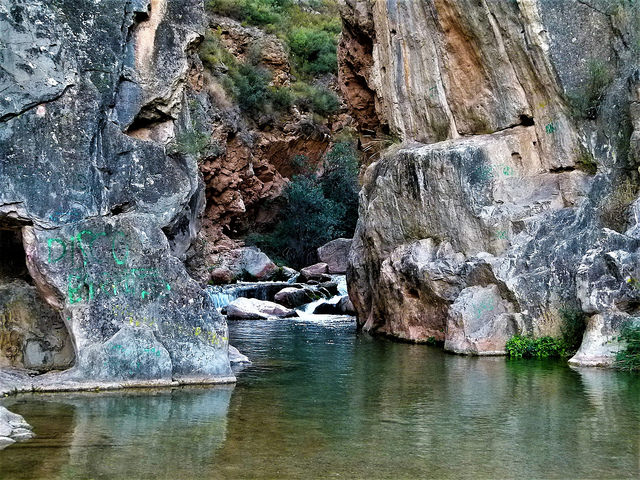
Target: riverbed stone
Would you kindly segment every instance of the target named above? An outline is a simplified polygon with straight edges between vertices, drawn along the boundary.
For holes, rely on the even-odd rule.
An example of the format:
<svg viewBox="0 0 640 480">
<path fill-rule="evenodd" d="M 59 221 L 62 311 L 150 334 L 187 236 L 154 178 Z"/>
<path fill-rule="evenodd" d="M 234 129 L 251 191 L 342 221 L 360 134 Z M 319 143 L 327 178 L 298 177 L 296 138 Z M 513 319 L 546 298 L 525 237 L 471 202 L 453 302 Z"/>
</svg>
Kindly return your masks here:
<svg viewBox="0 0 640 480">
<path fill-rule="evenodd" d="M 252 363 L 248 357 L 240 352 L 235 346 L 229 345 L 229 359 L 231 364 L 248 364 Z"/>
<path fill-rule="evenodd" d="M 330 280 L 328 273 L 329 269 L 327 264 L 321 262 L 301 269 L 299 279 L 300 282 L 316 281 L 318 282 Z"/>
<path fill-rule="evenodd" d="M 230 320 L 257 319 L 265 319 L 291 317 L 296 315 L 295 311 L 273 302 L 265 301 L 252 298 L 238 298 L 228 305 L 226 311 L 227 318 Z"/>
<path fill-rule="evenodd" d="M 274 297 L 274 301 L 283 305 L 289 308 L 294 308 L 304 304 L 312 302 L 317 296 L 310 288 L 302 287 L 288 287 L 279 291 Z"/>
</svg>

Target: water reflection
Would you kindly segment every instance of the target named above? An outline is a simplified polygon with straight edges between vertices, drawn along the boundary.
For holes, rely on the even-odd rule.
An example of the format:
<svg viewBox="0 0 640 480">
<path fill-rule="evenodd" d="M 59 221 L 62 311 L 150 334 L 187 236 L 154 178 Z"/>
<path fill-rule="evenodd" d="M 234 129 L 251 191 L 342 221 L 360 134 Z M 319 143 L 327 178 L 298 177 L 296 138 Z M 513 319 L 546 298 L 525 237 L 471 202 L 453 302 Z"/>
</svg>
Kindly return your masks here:
<svg viewBox="0 0 640 480">
<path fill-rule="evenodd" d="M 0 452 L 0 477 L 11 478 L 259 478 L 636 478 L 639 474 L 640 376 L 607 371 L 568 368 L 563 362 L 509 361 L 502 358 L 471 358 L 449 355 L 429 346 L 400 344 L 355 333 L 353 321 L 327 317 L 320 321 L 296 320 L 235 322 L 230 325 L 231 341 L 254 362 L 239 374 L 236 390 L 178 390 L 170 392 L 123 394 L 15 398 L 12 409 L 31 421 L 40 437 Z"/>
<path fill-rule="evenodd" d="M 225 440 L 229 402 L 234 387 L 225 386 L 216 388 L 118 392 L 95 394 L 21 396 L 12 402 L 5 403 L 12 411 L 19 412 L 32 424 L 38 436 L 32 441 L 15 445 L 0 457 L 0 477 L 13 479 L 60 478 L 183 478 L 185 469 L 193 476 L 203 475 L 212 468 L 214 452 Z"/>
</svg>

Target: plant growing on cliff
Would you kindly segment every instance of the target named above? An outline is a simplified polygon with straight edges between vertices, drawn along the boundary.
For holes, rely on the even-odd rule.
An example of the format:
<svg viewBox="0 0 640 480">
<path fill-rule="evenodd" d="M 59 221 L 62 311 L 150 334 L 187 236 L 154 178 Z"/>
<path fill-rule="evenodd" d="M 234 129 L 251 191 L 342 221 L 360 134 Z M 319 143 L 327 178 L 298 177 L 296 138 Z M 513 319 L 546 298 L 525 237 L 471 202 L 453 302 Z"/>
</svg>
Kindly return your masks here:
<svg viewBox="0 0 640 480">
<path fill-rule="evenodd" d="M 592 120 L 597 117 L 600 104 L 604 97 L 605 91 L 611 82 L 613 77 L 607 66 L 602 62 L 593 58 L 587 65 L 587 77 L 583 90 L 568 96 L 575 117 L 579 118 Z"/>
<path fill-rule="evenodd" d="M 625 349 L 618 352 L 616 358 L 615 367 L 622 370 L 631 371 L 640 371 L 640 324 L 634 324 L 630 322 L 624 326 L 618 339 L 619 340 L 626 343 Z"/>
<path fill-rule="evenodd" d="M 321 178 L 322 189 L 326 198 L 344 207 L 344 213 L 339 223 L 340 232 L 349 237 L 353 235 L 358 217 L 358 196 L 359 192 L 358 175 L 359 168 L 357 153 L 353 144 L 348 142 L 340 142 L 335 145 L 326 156 L 324 162 L 324 172 Z"/>
<path fill-rule="evenodd" d="M 311 176 L 300 175 L 295 177 L 285 188 L 284 193 L 287 203 L 281 214 L 281 219 L 272 233 L 264 235 L 254 235 L 247 238 L 247 242 L 256 244 L 274 258 L 284 261 L 297 268 L 307 265 L 314 259 L 316 248 L 340 235 L 339 225 L 345 210 L 344 206 L 326 198 L 319 182 Z"/>
</svg>

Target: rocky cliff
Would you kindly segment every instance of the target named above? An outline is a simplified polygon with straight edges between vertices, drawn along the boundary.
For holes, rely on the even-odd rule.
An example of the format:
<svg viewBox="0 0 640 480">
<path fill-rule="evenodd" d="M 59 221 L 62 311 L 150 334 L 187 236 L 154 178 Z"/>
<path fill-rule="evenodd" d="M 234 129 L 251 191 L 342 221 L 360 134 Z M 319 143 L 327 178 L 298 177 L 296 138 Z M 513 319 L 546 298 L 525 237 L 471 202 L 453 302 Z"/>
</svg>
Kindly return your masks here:
<svg viewBox="0 0 640 480">
<path fill-rule="evenodd" d="M 204 184 L 193 152 L 171 147 L 193 127 L 187 100 L 193 93 L 200 63 L 195 50 L 206 28 L 202 0 L 65 0 L 47 1 L 0 0 L 0 61 L 0 232 L 2 259 L 0 364 L 43 371 L 74 366 L 62 374 L 27 380 L 19 375 L 3 375 L 2 392 L 14 388 L 80 388 L 87 383 L 109 385 L 233 380 L 228 359 L 227 323 L 218 315 L 198 283 L 187 274 L 183 262 L 198 229 L 204 205 Z"/>
<path fill-rule="evenodd" d="M 571 362 L 582 365 L 609 365 L 617 348 L 615 337 L 622 323 L 638 314 L 640 295 L 637 285 L 640 240 L 638 191 L 640 151 L 640 4 L 631 1 L 481 0 L 378 1 L 344 0 L 342 7 L 344 33 L 340 48 L 340 76 L 343 90 L 362 132 L 379 137 L 386 132 L 403 140 L 367 169 L 360 198 L 360 218 L 350 256 L 349 291 L 364 329 L 415 342 L 444 341 L 445 348 L 458 353 L 501 354 L 506 340 L 514 334 L 559 335 L 565 312 L 584 316 L 586 329 L 582 346 Z"/>
</svg>

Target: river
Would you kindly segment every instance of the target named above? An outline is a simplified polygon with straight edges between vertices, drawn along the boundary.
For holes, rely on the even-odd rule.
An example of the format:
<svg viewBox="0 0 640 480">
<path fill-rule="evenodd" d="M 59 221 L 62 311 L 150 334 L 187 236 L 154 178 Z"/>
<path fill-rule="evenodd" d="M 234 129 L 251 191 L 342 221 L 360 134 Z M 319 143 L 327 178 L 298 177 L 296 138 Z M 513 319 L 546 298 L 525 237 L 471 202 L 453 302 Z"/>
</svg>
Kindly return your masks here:
<svg viewBox="0 0 640 480">
<path fill-rule="evenodd" d="M 638 478 L 640 474 L 640 375 L 592 369 L 574 370 L 562 362 L 463 357 L 447 354 L 435 347 L 397 343 L 356 333 L 353 320 L 347 317 L 314 317 L 310 319 L 230 322 L 231 342 L 255 362 L 238 374 L 237 386 L 22 396 L 5 399 L 3 403 L 33 425 L 38 437 L 0 451 L 0 479 L 87 479 L 342 478 L 446 478 Z"/>
</svg>

